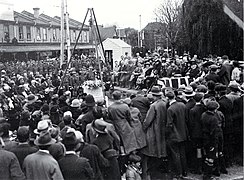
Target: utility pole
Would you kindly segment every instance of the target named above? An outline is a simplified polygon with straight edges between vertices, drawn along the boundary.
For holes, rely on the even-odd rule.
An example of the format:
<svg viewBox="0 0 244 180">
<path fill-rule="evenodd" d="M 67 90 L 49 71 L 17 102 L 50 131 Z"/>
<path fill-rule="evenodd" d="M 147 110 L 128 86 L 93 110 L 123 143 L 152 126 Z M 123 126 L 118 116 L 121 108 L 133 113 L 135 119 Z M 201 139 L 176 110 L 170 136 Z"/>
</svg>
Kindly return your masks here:
<svg viewBox="0 0 244 180">
<path fill-rule="evenodd" d="M 60 51 L 60 68 L 62 67 L 64 60 L 64 0 L 61 0 L 61 36 Z"/>
<path fill-rule="evenodd" d="M 66 36 L 67 50 L 67 58 L 69 62 L 71 59 L 70 43 L 70 38 L 69 23 L 69 17 L 67 5 L 67 0 L 65 1 L 66 5 L 65 3 L 66 9 L 65 17 L 66 19 Z M 69 65 L 71 65 L 70 62 Z"/>
</svg>

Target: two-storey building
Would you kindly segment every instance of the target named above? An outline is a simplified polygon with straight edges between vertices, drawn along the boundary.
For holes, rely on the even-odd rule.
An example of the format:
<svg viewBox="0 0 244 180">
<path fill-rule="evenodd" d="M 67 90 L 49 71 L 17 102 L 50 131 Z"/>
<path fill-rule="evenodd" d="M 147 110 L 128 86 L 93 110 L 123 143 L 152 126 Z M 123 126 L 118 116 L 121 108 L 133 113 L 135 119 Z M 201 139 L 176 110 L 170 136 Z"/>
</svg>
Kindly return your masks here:
<svg viewBox="0 0 244 180">
<path fill-rule="evenodd" d="M 0 18 L 0 61 L 17 60 L 24 60 L 33 59 L 35 60 L 44 59 L 48 57 L 60 57 L 61 25 L 61 18 L 57 16 L 51 17 L 45 14 L 39 14 L 40 8 L 33 8 L 34 12 L 32 13 L 26 11 L 22 11 L 21 13 L 14 11 L 8 13 L 8 18 Z M 89 26 L 84 25 L 78 43 L 76 50 L 77 55 L 84 54 L 88 54 L 94 51 L 94 46 L 90 43 L 89 34 Z M 71 50 L 73 48 L 79 33 L 82 23 L 71 18 L 69 20 L 69 30 L 71 46 Z M 65 27 L 65 37 L 67 35 Z"/>
</svg>

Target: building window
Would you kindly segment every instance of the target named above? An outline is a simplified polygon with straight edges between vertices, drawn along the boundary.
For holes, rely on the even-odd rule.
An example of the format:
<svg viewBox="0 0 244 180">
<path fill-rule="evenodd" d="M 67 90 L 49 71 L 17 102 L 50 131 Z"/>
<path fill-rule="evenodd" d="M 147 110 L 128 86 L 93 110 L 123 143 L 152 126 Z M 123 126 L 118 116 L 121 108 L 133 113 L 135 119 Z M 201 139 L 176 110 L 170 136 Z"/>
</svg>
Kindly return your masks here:
<svg viewBox="0 0 244 180">
<path fill-rule="evenodd" d="M 19 26 L 19 40 L 24 40 L 23 27 L 24 26 Z"/>
<path fill-rule="evenodd" d="M 41 40 L 41 36 L 40 27 L 37 27 L 36 30 L 36 37 L 37 41 L 40 41 Z"/>
<path fill-rule="evenodd" d="M 76 40 L 76 30 L 73 30 L 73 38 L 75 42 Z"/>
<path fill-rule="evenodd" d="M 53 41 L 56 41 L 57 39 L 56 29 L 53 29 Z"/>
<path fill-rule="evenodd" d="M 47 29 L 45 28 L 43 28 L 43 40 L 45 40 L 46 42 L 47 38 Z"/>
<path fill-rule="evenodd" d="M 10 42 L 8 41 L 10 41 L 9 32 L 9 26 L 4 25 L 4 41 Z"/>
<path fill-rule="evenodd" d="M 29 40 L 30 42 L 31 38 L 31 30 L 30 26 L 28 26 L 26 27 L 27 33 L 27 40 Z"/>
</svg>

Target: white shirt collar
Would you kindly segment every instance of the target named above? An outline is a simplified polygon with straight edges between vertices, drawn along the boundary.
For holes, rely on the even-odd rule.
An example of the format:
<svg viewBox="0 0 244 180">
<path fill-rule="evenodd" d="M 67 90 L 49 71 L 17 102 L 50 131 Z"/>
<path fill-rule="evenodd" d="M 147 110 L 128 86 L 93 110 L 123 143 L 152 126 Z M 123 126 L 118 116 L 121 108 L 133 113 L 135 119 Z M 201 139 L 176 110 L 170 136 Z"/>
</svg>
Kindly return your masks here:
<svg viewBox="0 0 244 180">
<path fill-rule="evenodd" d="M 74 151 L 66 151 L 66 154 L 72 154 L 76 155 L 76 152 Z"/>
<path fill-rule="evenodd" d="M 177 101 L 175 99 L 171 101 L 170 100 L 169 105 L 171 105 Z"/>
<path fill-rule="evenodd" d="M 45 153 L 50 154 L 48 150 L 43 150 L 39 149 L 39 151 Z"/>
</svg>

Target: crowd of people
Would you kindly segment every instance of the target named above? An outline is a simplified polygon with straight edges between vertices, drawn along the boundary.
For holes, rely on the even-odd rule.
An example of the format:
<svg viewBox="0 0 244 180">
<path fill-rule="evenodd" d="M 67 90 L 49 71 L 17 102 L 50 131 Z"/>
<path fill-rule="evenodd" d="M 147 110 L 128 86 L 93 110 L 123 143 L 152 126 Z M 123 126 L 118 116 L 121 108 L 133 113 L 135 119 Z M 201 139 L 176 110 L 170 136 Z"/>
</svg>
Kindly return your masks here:
<svg viewBox="0 0 244 180">
<path fill-rule="evenodd" d="M 81 85 L 84 81 L 96 78 L 99 74 L 95 74 L 96 64 L 80 60 L 73 64 L 65 77 L 64 71 L 60 71 L 58 63 L 45 61 L 41 62 L 32 61 L 1 64 L 0 111 L 0 179 L 79 179 L 114 180 L 124 178 L 128 180 L 141 180 L 160 179 L 167 174 L 167 179 L 180 179 L 186 177 L 188 172 L 203 174 L 203 178 L 207 180 L 224 173 L 228 173 L 227 168 L 238 162 L 242 165 L 243 155 L 243 98 L 242 73 L 236 62 L 230 63 L 227 56 L 223 56 L 219 61 L 200 61 L 195 57 L 190 60 L 178 58 L 172 60 L 162 59 L 157 53 L 151 57 L 142 58 L 138 55 L 134 60 L 126 57 L 118 63 L 118 75 L 114 71 L 111 81 L 125 87 L 133 88 L 141 84 L 137 81 L 143 73 L 141 86 L 136 94 L 123 94 L 116 90 L 112 92 L 112 101 L 107 108 L 105 101 L 96 102 L 93 95 L 85 93 Z M 169 87 L 159 86 L 144 74 L 151 67 L 150 78 L 152 73 L 158 78 L 166 76 L 170 77 L 176 74 L 189 75 L 192 80 L 189 86 L 181 85 L 176 89 Z"/>
<path fill-rule="evenodd" d="M 122 87 L 126 87 L 132 89 L 144 89 L 144 88 L 148 89 L 157 83 L 157 80 L 164 77 L 172 78 L 175 77 L 188 77 L 190 82 L 197 80 L 199 78 L 204 78 L 210 71 L 210 65 L 216 64 L 215 73 L 217 73 L 221 80 L 213 78 L 215 82 L 219 82 L 227 85 L 229 80 L 235 80 L 240 83 L 244 82 L 243 81 L 243 72 L 242 74 L 243 67 L 239 65 L 238 61 L 230 61 L 226 55 L 222 57 L 214 57 L 199 59 L 196 54 L 192 59 L 187 53 L 183 56 L 177 56 L 174 58 L 165 58 L 164 56 L 160 56 L 158 53 L 154 53 L 149 56 L 147 53 L 143 59 L 138 52 L 135 58 L 131 58 L 127 56 L 122 56 L 120 61 L 116 63 L 114 71 L 114 82 Z M 226 64 L 223 66 L 227 68 L 226 72 L 221 68 L 223 63 Z"/>
</svg>

